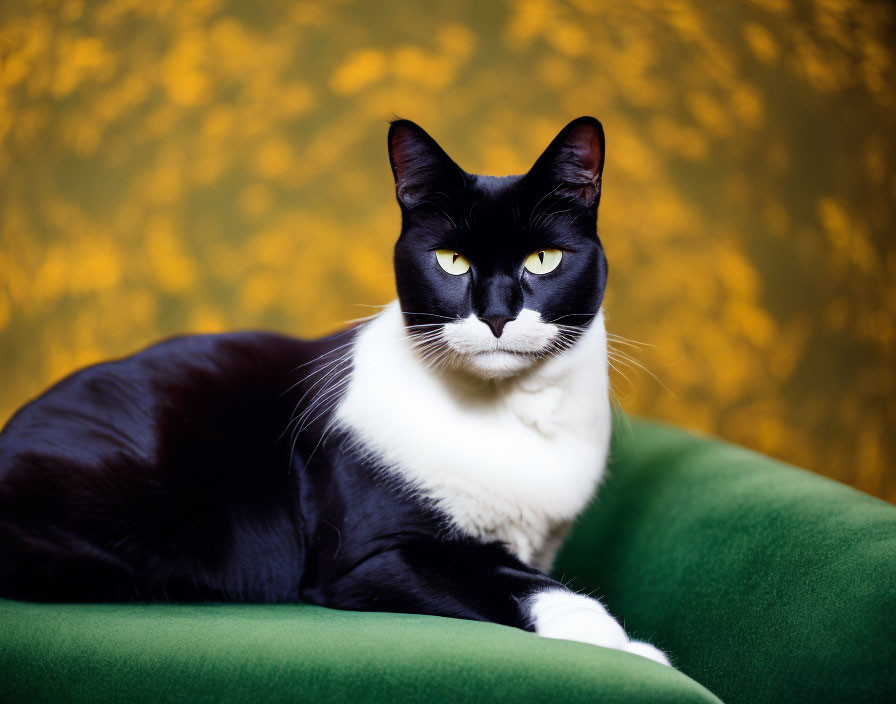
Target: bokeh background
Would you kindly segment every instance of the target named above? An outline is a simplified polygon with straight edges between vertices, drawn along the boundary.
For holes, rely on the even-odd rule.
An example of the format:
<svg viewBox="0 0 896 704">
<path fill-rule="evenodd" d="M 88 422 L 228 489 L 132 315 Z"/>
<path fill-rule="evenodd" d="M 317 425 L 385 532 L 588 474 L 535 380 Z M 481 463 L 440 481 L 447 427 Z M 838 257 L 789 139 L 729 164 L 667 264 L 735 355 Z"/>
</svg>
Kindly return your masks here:
<svg viewBox="0 0 896 704">
<path fill-rule="evenodd" d="M 564 123 L 581 114 L 595 114 L 605 125 L 608 143 L 600 228 L 611 271 L 607 306 L 610 331 L 645 345 L 616 343 L 636 361 L 618 360 L 613 385 L 624 409 L 718 434 L 896 501 L 896 70 L 896 12 L 890 2 L 758 0 L 747 2 L 549 0 L 426 2 L 113 0 L 0 3 L 0 415 L 4 419 L 47 384 L 75 369 L 179 332 L 269 328 L 310 336 L 326 332 L 392 298 L 391 248 L 400 224 L 384 142 L 388 118 L 397 115 L 420 121 L 469 172 L 523 173 Z"/>
</svg>

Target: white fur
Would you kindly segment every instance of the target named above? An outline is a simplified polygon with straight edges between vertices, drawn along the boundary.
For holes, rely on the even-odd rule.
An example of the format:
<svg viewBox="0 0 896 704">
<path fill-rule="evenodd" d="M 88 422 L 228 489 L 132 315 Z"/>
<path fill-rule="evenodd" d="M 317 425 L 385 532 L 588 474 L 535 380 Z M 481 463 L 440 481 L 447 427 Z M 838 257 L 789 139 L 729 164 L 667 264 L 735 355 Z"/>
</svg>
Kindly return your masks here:
<svg viewBox="0 0 896 704">
<path fill-rule="evenodd" d="M 457 531 L 484 540 L 501 540 L 523 561 L 547 572 L 572 520 L 587 504 L 603 473 L 610 440 L 611 423 L 605 329 L 602 310 L 574 346 L 558 355 L 544 355 L 557 342 L 558 328 L 542 321 L 537 311 L 523 310 L 516 320 L 507 323 L 499 339 L 476 317 L 446 324 L 435 334 L 445 349 L 437 371 L 427 364 L 409 337 L 399 305 L 395 301 L 359 331 L 353 350 L 353 368 L 346 392 L 335 413 L 336 424 L 349 431 L 361 447 L 431 500 L 446 514 Z M 663 654 L 648 644 L 629 641 L 622 628 L 597 601 L 558 588 L 533 596 L 528 603 L 536 632 L 547 637 L 575 640 L 629 651 L 668 664 Z"/>
<path fill-rule="evenodd" d="M 623 628 L 609 613 L 600 602 L 585 596 L 558 589 L 551 589 L 537 594 L 529 600 L 529 614 L 536 633 L 544 637 L 577 641 L 614 649 L 623 649 L 628 645 L 629 640 Z"/>
<path fill-rule="evenodd" d="M 463 369 L 480 378 L 491 379 L 505 378 L 519 373 L 531 366 L 557 336 L 559 330 L 555 325 L 542 322 L 539 312 L 524 308 L 515 319 L 506 323 L 500 338 L 495 337 L 489 327 L 474 315 L 455 323 L 448 324 L 443 327 L 442 336 L 448 348 L 453 352 L 452 366 Z"/>
<path fill-rule="evenodd" d="M 649 643 L 641 641 L 631 640 L 624 649 L 627 652 L 651 659 L 661 664 L 671 667 L 671 663 L 667 655 L 662 651 Z"/>
<path fill-rule="evenodd" d="M 551 589 L 539 593 L 529 599 L 528 604 L 530 617 L 536 633 L 544 637 L 576 641 L 624 651 L 639 655 L 668 666 L 670 662 L 663 652 L 646 642 L 629 640 L 622 626 L 614 619 L 600 602 L 585 596 L 558 589 Z"/>
<path fill-rule="evenodd" d="M 481 539 L 503 541 L 521 560 L 548 570 L 565 529 L 590 499 L 603 472 L 610 436 L 610 415 L 605 331 L 601 312 L 571 350 L 546 358 L 524 357 L 528 366 L 513 377 L 486 381 L 452 369 L 437 373 L 423 363 L 411 344 L 396 302 L 361 330 L 355 343 L 351 381 L 335 415 L 339 424 L 351 430 L 360 443 L 437 504 L 461 532 Z M 521 336 L 512 335 L 514 321 L 507 323 L 508 343 L 532 350 L 539 323 L 536 313 L 518 317 Z M 454 325 L 472 326 L 470 320 L 445 326 L 449 346 L 465 344 L 467 356 L 475 349 L 474 335 L 458 335 L 449 329 Z M 485 324 L 475 320 L 493 338 Z"/>
</svg>

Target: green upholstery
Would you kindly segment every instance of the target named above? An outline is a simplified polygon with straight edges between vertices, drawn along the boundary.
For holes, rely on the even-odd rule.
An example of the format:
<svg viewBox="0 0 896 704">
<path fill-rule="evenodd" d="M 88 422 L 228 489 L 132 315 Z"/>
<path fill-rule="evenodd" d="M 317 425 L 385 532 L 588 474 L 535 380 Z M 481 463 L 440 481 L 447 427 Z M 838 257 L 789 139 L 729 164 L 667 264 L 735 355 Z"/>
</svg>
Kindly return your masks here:
<svg viewBox="0 0 896 704">
<path fill-rule="evenodd" d="M 309 606 L 185 605 L 171 604 L 55 605 L 0 601 L 0 701 L 175 701 L 270 702 L 423 701 L 704 702 L 725 701 L 885 701 L 896 690 L 894 638 L 896 626 L 896 508 L 845 487 L 727 445 L 649 423 L 635 422 L 618 432 L 608 480 L 560 554 L 557 573 L 578 588 L 598 591 L 630 630 L 669 651 L 681 673 L 636 656 L 575 643 L 549 640 L 501 626 L 425 616 L 340 612 Z"/>
<path fill-rule="evenodd" d="M 556 568 L 578 589 L 597 590 L 629 630 L 669 651 L 675 665 L 727 702 L 896 702 L 896 507 L 853 489 L 734 446 L 641 420 L 618 428 L 607 480 L 558 558 Z"/>
<path fill-rule="evenodd" d="M 120 701 L 308 702 L 317 704 L 374 701 L 489 702 L 554 701 L 561 692 L 563 702 L 717 702 L 711 694 L 684 675 L 636 656 L 570 642 L 551 641 L 508 627 L 434 617 L 333 611 L 313 606 L 179 605 L 36 605 L 5 602 L 0 613 L 4 623 L 2 666 L 8 702 L 49 701 L 109 702 Z"/>
</svg>

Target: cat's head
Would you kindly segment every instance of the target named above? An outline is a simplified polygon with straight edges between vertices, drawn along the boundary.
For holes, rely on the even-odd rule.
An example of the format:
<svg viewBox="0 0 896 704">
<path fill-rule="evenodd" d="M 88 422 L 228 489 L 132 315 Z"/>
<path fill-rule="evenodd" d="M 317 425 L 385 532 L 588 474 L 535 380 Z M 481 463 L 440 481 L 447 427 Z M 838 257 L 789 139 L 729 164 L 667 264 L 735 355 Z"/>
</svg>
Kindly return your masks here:
<svg viewBox="0 0 896 704">
<path fill-rule="evenodd" d="M 587 328 L 601 307 L 607 279 L 607 262 L 596 230 L 604 152 L 604 134 L 600 123 L 592 117 L 581 117 L 566 125 L 525 175 L 498 177 L 472 175 L 461 169 L 421 127 L 405 119 L 392 122 L 388 138 L 389 153 L 402 215 L 402 231 L 395 247 L 394 261 L 398 296 L 408 331 L 426 359 L 436 366 L 459 369 L 480 378 L 503 378 L 523 372 L 546 357 L 569 348 Z"/>
</svg>

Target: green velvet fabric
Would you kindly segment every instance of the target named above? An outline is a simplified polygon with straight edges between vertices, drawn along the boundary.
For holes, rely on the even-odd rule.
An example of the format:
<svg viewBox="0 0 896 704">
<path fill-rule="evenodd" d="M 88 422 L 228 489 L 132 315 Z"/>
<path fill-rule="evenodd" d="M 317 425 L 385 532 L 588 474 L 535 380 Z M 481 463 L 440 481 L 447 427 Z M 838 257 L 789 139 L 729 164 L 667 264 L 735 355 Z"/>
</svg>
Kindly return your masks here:
<svg viewBox="0 0 896 704">
<path fill-rule="evenodd" d="M 0 700 L 7 702 L 163 702 L 186 701 L 231 702 L 307 702 L 317 704 L 356 702 L 603 702 L 609 704 L 631 702 L 709 703 L 719 701 L 685 675 L 637 656 L 571 642 L 551 641 L 510 627 L 427 616 L 343 612 L 303 605 L 45 605 L 0 601 Z"/>
<path fill-rule="evenodd" d="M 560 554 L 556 573 L 577 588 L 597 591 L 630 630 L 669 651 L 681 673 L 636 656 L 575 643 L 543 639 L 518 630 L 495 625 L 424 616 L 341 612 L 301 605 L 274 606 L 146 604 L 74 605 L 33 604 L 0 600 L 0 701 L 153 701 L 278 702 L 413 701 L 715 702 L 797 701 L 888 701 L 896 689 L 894 639 L 896 635 L 896 507 L 741 449 L 653 424 L 635 421 L 617 434 L 608 480 Z"/>
<path fill-rule="evenodd" d="M 850 488 L 734 446 L 641 420 L 618 428 L 608 478 L 558 558 L 556 568 L 576 589 L 597 590 L 629 630 L 667 650 L 676 666 L 728 702 L 896 702 L 896 507 Z"/>
</svg>

